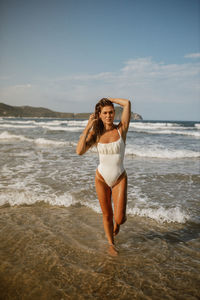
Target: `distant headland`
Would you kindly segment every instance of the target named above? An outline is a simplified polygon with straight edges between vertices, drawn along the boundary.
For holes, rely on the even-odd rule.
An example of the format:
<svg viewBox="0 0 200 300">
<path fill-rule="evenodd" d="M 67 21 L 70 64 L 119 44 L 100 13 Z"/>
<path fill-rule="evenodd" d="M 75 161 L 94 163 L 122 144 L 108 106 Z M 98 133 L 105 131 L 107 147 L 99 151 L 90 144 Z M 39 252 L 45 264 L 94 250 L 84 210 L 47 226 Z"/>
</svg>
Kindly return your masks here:
<svg viewBox="0 0 200 300">
<path fill-rule="evenodd" d="M 66 113 L 53 111 L 49 109 L 41 107 L 23 106 L 12 106 L 2 103 L 0 103 L 0 117 L 31 117 L 36 118 L 34 117 L 43 118 L 41 117 L 48 118 L 60 118 L 79 119 L 88 119 L 91 113 Z M 131 119 L 134 120 L 143 120 L 142 116 L 136 113 L 131 112 Z M 116 112 L 115 117 L 115 119 L 120 119 L 122 111 L 122 108 L 118 107 L 115 107 Z"/>
</svg>

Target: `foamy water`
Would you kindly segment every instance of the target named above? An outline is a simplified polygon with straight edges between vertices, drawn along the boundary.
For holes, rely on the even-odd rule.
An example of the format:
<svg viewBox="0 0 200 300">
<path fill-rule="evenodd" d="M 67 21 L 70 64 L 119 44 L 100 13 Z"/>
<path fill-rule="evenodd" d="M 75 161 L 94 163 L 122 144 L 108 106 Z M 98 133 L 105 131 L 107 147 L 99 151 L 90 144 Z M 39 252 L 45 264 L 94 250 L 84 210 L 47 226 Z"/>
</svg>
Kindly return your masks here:
<svg viewBox="0 0 200 300">
<path fill-rule="evenodd" d="M 80 134 L 88 120 L 44 119 L 27 119 L 1 118 L 0 123 L 0 142 L 2 151 L 1 162 L 2 171 L 0 185 L 1 190 L 0 197 L 0 205 L 32 205 L 38 202 L 43 202 L 51 205 L 68 207 L 78 204 L 91 208 L 96 213 L 101 213 L 94 186 L 94 175 L 98 162 L 98 156 L 95 147 L 85 155 L 80 157 L 76 155 L 75 148 Z M 131 216 L 138 216 L 151 219 L 161 223 L 165 222 L 184 223 L 190 221 L 199 222 L 198 190 L 199 186 L 199 160 L 200 156 L 199 147 L 199 122 L 140 122 L 130 122 L 130 130 L 127 137 L 127 143 L 125 155 L 125 165 L 129 178 L 129 193 L 127 213 Z M 140 190 L 148 186 L 145 199 L 135 191 Z M 187 174 L 194 176 L 188 180 L 178 179 Z M 176 192 L 184 185 L 185 194 Z M 166 182 L 166 178 L 170 175 L 174 177 Z"/>
</svg>

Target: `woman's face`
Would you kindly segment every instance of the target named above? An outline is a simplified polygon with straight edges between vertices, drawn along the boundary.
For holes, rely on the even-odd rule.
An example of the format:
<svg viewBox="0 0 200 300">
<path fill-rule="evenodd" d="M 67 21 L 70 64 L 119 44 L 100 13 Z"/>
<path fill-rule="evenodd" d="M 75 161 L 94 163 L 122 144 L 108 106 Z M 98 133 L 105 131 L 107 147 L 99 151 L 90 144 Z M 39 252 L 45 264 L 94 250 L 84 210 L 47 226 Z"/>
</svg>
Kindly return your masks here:
<svg viewBox="0 0 200 300">
<path fill-rule="evenodd" d="M 104 106 L 106 107 L 102 107 L 101 112 L 100 111 L 99 116 L 104 124 L 109 124 L 109 125 L 113 123 L 115 114 L 115 111 L 113 107 L 111 106 Z"/>
</svg>

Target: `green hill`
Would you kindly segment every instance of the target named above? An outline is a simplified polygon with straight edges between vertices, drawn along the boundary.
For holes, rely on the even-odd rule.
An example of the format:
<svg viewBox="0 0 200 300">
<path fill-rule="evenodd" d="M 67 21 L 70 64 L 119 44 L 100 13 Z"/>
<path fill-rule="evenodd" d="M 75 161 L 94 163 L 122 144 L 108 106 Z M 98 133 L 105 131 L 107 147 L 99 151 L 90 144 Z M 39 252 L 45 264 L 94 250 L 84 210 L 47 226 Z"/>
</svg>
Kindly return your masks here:
<svg viewBox="0 0 200 300">
<path fill-rule="evenodd" d="M 82 119 L 88 119 L 90 114 L 91 113 L 65 113 L 53 111 L 49 109 L 41 107 L 23 106 L 12 106 L 2 103 L 0 103 L 0 117 L 32 117 L 57 118 L 61 118 Z M 122 108 L 118 107 L 116 107 L 116 114 L 115 119 L 120 119 Z M 142 118 L 139 114 L 135 113 L 132 113 L 131 118 L 133 120 L 142 120 Z"/>
</svg>

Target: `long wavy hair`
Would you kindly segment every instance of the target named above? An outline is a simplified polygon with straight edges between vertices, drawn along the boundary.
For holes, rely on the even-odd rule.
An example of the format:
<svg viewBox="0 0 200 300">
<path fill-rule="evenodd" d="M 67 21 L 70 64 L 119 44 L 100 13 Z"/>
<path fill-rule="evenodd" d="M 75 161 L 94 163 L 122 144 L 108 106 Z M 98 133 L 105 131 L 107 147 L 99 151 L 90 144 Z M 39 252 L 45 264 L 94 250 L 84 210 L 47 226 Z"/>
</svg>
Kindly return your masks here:
<svg viewBox="0 0 200 300">
<path fill-rule="evenodd" d="M 95 140 L 97 143 L 97 141 L 100 137 L 104 130 L 104 125 L 101 119 L 100 117 L 99 119 L 99 113 L 100 113 L 102 108 L 106 106 L 111 106 L 114 110 L 114 106 L 113 104 L 110 100 L 106 98 L 103 98 L 96 104 L 95 109 L 95 117 L 97 120 L 97 122 L 95 123 L 93 128 L 95 136 Z"/>
</svg>

